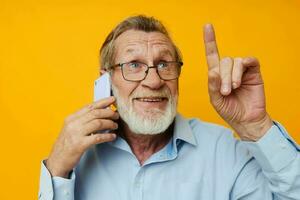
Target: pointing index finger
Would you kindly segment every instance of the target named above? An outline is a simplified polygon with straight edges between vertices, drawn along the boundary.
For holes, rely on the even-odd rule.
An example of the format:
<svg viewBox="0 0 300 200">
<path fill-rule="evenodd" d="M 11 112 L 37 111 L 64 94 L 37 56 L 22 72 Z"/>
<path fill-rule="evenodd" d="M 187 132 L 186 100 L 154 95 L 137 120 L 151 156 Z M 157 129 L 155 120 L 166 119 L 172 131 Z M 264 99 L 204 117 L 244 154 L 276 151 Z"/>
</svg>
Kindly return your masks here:
<svg viewBox="0 0 300 200">
<path fill-rule="evenodd" d="M 209 70 L 216 68 L 218 69 L 219 65 L 219 55 L 216 40 L 214 29 L 212 25 L 213 24 L 206 24 L 203 29 L 203 34 L 205 46 L 206 56 L 208 66 Z"/>
</svg>

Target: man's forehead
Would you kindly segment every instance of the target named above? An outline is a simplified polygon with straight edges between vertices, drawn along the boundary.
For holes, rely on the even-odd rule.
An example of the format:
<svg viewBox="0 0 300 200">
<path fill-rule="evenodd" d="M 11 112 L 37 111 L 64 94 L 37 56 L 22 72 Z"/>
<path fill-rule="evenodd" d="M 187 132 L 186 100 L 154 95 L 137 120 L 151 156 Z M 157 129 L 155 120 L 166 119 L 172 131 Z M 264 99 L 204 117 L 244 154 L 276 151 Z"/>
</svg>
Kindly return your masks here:
<svg viewBox="0 0 300 200">
<path fill-rule="evenodd" d="M 147 32 L 135 30 L 128 30 L 123 33 L 117 38 L 116 42 L 116 46 L 118 46 L 124 48 L 132 49 L 138 45 L 146 45 L 161 46 L 165 48 L 171 47 L 172 49 L 172 44 L 169 38 L 168 38 L 163 34 L 159 32 Z"/>
<path fill-rule="evenodd" d="M 148 32 L 133 30 L 128 30 L 120 35 L 117 39 L 115 45 L 117 54 L 120 53 L 124 55 L 125 54 L 129 54 L 127 55 L 145 52 L 146 49 L 150 48 L 155 49 L 156 52 L 159 52 L 159 55 L 163 56 L 166 55 L 174 57 L 174 47 L 170 39 L 163 34 L 159 32 Z"/>
</svg>

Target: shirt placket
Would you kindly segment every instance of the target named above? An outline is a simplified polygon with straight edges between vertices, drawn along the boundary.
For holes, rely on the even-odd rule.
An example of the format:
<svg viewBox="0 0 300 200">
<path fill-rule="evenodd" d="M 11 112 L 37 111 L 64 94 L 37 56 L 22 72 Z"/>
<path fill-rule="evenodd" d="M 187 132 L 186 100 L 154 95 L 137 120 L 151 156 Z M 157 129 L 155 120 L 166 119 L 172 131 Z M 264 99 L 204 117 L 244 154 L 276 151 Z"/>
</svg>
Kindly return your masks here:
<svg viewBox="0 0 300 200">
<path fill-rule="evenodd" d="M 142 200 L 143 198 L 144 179 L 145 175 L 145 168 L 143 167 L 141 167 L 138 172 L 136 176 L 135 177 L 133 184 L 133 191 L 134 199 L 138 200 Z"/>
</svg>

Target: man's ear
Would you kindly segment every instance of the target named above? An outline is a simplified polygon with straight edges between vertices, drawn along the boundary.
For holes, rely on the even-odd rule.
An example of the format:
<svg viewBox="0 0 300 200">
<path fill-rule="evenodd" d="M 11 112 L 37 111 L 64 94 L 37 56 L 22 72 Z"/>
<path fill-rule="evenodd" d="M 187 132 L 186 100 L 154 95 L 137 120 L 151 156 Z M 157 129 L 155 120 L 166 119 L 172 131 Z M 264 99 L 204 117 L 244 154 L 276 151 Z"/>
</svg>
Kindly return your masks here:
<svg viewBox="0 0 300 200">
<path fill-rule="evenodd" d="M 101 69 L 100 71 L 100 75 L 102 75 L 108 71 L 104 69 Z"/>
</svg>

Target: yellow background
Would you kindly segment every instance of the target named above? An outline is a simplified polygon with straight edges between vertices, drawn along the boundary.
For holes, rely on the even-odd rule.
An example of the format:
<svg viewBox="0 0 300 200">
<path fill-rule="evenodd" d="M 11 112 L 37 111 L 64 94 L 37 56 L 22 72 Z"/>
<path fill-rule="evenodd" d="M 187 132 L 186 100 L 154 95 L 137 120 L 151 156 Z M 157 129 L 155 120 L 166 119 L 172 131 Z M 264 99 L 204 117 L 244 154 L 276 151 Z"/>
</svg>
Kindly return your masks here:
<svg viewBox="0 0 300 200">
<path fill-rule="evenodd" d="M 98 77 L 98 50 L 105 37 L 118 22 L 127 16 L 141 13 L 155 16 L 163 21 L 183 53 L 185 63 L 180 81 L 180 112 L 187 116 L 199 117 L 203 120 L 224 124 L 209 103 L 207 91 L 207 72 L 202 35 L 202 27 L 205 22 L 212 22 L 215 26 L 221 56 L 257 56 L 260 60 L 265 83 L 268 110 L 271 116 L 282 123 L 296 140 L 300 143 L 300 109 L 299 105 L 300 89 L 299 79 L 300 67 L 299 61 L 300 57 L 300 2 L 296 0 L 266 1 L 256 0 L 236 1 L 232 0 L 222 1 L 205 0 L 201 1 L 159 1 L 155 0 L 149 1 L 92 0 L 72 1 L 61 0 L 43 1 L 0 0 L 0 9 L 0 118 L 1 123 L 0 168 L 0 199 L 33 199 L 37 198 L 40 161 L 47 156 L 60 130 L 64 117 L 92 101 L 93 95 L 93 81 Z"/>
</svg>

